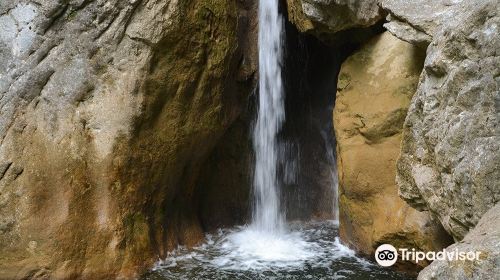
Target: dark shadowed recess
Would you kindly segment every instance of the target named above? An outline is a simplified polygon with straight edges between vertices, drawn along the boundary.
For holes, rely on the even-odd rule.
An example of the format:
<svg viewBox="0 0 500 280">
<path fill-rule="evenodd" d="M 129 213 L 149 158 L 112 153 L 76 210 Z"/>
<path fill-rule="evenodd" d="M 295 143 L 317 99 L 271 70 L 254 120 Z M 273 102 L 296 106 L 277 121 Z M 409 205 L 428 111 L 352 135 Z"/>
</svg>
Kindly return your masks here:
<svg viewBox="0 0 500 280">
<path fill-rule="evenodd" d="M 333 36 L 325 36 L 328 40 L 320 40 L 313 35 L 301 33 L 285 18 L 285 27 L 283 68 L 286 114 L 286 121 L 280 135 L 281 146 L 282 150 L 278 177 L 282 179 L 281 195 L 288 220 L 330 219 L 334 217 L 333 207 L 334 195 L 333 189 L 336 173 L 335 164 L 335 138 L 333 130 L 332 115 L 336 95 L 337 78 L 342 62 L 361 44 L 382 31 L 382 22 L 371 28 L 346 30 Z M 257 88 L 247 102 L 248 106 L 221 139 L 202 169 L 198 185 L 200 201 L 199 216 L 205 230 L 210 231 L 220 228 L 249 222 L 252 177 L 253 171 L 252 126 L 255 119 L 258 90 Z M 284 10 L 286 5 L 281 5 Z"/>
<path fill-rule="evenodd" d="M 286 94 L 286 121 L 281 134 L 284 152 L 280 168 L 282 182 L 282 192 L 285 202 L 288 220 L 332 219 L 334 215 L 334 189 L 336 182 L 335 141 L 332 112 L 334 108 L 338 74 L 343 61 L 363 42 L 381 31 L 380 24 L 372 28 L 349 30 L 338 34 L 331 40 L 327 42 L 319 40 L 313 35 L 299 33 L 293 25 L 286 21 L 286 26 L 285 50 L 283 68 L 284 83 Z"/>
</svg>

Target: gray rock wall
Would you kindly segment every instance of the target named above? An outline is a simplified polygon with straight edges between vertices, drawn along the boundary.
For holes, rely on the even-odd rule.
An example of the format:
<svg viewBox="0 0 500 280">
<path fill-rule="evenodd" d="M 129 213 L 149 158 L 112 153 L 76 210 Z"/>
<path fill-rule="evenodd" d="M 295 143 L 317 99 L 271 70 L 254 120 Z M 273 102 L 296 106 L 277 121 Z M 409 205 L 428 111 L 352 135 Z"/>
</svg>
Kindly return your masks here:
<svg viewBox="0 0 500 280">
<path fill-rule="evenodd" d="M 1 0 L 0 5 L 0 279 L 94 279 L 133 278 L 179 244 L 194 245 L 203 238 L 202 219 L 199 215 L 198 176 L 205 161 L 220 138 L 241 112 L 253 85 L 255 42 L 255 7 L 252 1 L 231 1 L 81 0 L 21 1 Z"/>
<path fill-rule="evenodd" d="M 500 4 L 496 1 L 464 1 L 451 7 L 442 4 L 446 1 L 437 1 L 432 13 L 421 14 L 413 13 L 420 6 L 404 5 L 399 0 L 401 7 L 397 6 L 392 11 L 400 18 L 404 18 L 411 26 L 424 26 L 419 22 L 433 22 L 434 26 L 422 29 L 433 38 L 427 50 L 427 56 L 417 91 L 411 103 L 404 127 L 401 156 L 398 162 L 398 181 L 401 196 L 417 209 L 428 209 L 436 215 L 447 230 L 457 240 L 461 240 L 469 230 L 475 226 L 483 214 L 496 204 L 500 199 L 500 129 L 499 124 L 500 80 L 500 40 L 499 36 L 500 18 Z M 386 5 L 399 1 L 387 1 Z"/>
<path fill-rule="evenodd" d="M 497 279 L 500 274 L 500 204 L 497 205 L 484 214 L 475 228 L 468 233 L 463 240 L 445 249 L 449 252 L 479 252 L 478 259 L 470 260 L 437 260 L 423 270 L 418 276 L 418 280 L 438 280 L 443 279 L 466 280 L 474 280 Z"/>
<path fill-rule="evenodd" d="M 290 20 L 303 32 L 307 31 L 316 34 L 327 34 L 331 35 L 337 32 L 353 28 L 359 28 L 371 26 L 383 18 L 384 14 L 383 10 L 379 7 L 377 0 L 287 0 Z"/>
</svg>

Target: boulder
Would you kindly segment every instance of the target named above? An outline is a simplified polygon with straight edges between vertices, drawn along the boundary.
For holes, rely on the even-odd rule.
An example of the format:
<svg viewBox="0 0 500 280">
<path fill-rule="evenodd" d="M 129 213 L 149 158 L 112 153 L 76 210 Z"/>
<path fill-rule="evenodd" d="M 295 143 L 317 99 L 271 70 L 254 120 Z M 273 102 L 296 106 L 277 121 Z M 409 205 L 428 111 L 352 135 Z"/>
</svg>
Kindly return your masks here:
<svg viewBox="0 0 500 280">
<path fill-rule="evenodd" d="M 289 20 L 297 26 L 300 31 L 305 32 L 309 32 L 317 34 L 330 34 L 349 29 L 367 27 L 371 26 L 383 18 L 384 14 L 376 0 L 287 0 Z"/>
<path fill-rule="evenodd" d="M 366 255 L 371 255 L 380 244 L 389 243 L 401 248 L 418 248 L 422 250 L 437 250 L 449 244 L 449 238 L 438 222 L 431 217 L 428 212 L 419 212 L 408 205 L 399 196 L 395 180 L 396 176 L 396 161 L 399 155 L 402 128 L 408 107 L 417 85 L 425 54 L 422 50 L 392 36 L 388 31 L 375 37 L 364 45 L 343 63 L 339 76 L 334 112 L 334 126 L 337 143 L 337 158 L 339 179 L 340 205 L 340 236 L 342 241 Z"/>
</svg>

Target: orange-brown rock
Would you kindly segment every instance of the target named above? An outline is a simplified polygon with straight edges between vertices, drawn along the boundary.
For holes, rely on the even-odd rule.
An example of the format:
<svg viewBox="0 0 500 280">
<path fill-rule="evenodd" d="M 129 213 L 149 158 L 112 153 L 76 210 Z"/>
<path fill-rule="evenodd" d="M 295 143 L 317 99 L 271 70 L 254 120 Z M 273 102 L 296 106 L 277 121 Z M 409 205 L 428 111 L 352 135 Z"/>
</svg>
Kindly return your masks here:
<svg viewBox="0 0 500 280">
<path fill-rule="evenodd" d="M 400 151 L 401 133 L 408 106 L 417 85 L 425 54 L 415 47 L 394 37 L 390 33 L 386 32 L 375 37 L 364 45 L 344 62 L 339 77 L 338 88 L 334 113 L 334 125 L 337 142 L 337 160 L 339 176 L 340 234 L 343 241 L 363 254 L 371 255 L 379 244 L 390 243 L 396 247 L 417 248 L 425 251 L 439 249 L 447 245 L 449 240 L 439 223 L 434 221 L 427 212 L 419 212 L 408 205 L 398 196 L 398 189 L 395 182 L 396 174 L 396 162 Z"/>
</svg>

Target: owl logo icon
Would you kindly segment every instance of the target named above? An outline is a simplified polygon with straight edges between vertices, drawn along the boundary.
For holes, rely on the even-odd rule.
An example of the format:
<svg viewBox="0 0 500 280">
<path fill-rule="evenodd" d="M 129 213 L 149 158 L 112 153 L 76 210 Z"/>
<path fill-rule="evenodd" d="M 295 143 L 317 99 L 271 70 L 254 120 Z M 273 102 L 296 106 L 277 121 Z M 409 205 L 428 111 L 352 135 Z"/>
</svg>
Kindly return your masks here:
<svg viewBox="0 0 500 280">
<path fill-rule="evenodd" d="M 386 267 L 392 266 L 392 265 L 396 263 L 398 255 L 395 247 L 389 244 L 383 244 L 378 247 L 375 252 L 375 259 L 379 265 Z"/>
</svg>

